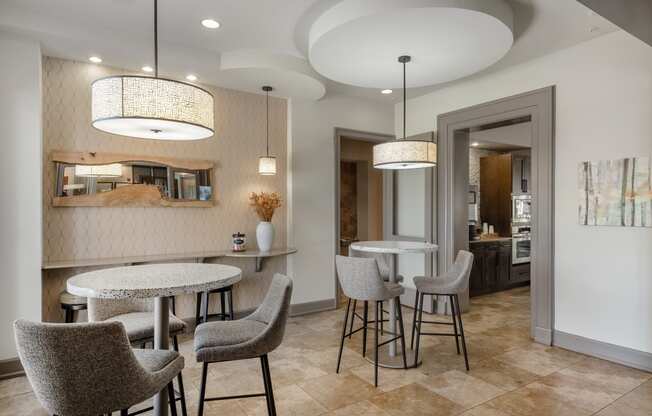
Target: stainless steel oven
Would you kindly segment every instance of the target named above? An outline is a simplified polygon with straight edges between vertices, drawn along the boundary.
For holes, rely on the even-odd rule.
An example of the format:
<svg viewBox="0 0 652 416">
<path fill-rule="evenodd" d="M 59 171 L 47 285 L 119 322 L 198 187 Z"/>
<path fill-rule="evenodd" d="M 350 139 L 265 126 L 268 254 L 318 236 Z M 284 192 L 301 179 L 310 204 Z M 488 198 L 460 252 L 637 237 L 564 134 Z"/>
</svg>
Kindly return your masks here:
<svg viewBox="0 0 652 416">
<path fill-rule="evenodd" d="M 531 201 L 532 197 L 528 194 L 521 194 L 517 195 L 512 195 L 512 224 L 529 224 L 531 221 Z"/>
<path fill-rule="evenodd" d="M 530 225 L 526 226 L 513 226 L 512 241 L 512 264 L 519 264 L 531 262 L 531 242 Z"/>
</svg>

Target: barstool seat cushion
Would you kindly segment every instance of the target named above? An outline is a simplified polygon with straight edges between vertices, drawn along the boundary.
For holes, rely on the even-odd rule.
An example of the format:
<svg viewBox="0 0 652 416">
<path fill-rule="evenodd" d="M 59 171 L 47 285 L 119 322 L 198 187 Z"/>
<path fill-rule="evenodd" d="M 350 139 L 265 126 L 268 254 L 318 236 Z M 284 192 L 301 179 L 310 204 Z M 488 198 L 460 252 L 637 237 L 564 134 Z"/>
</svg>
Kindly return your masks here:
<svg viewBox="0 0 652 416">
<path fill-rule="evenodd" d="M 65 290 L 61 292 L 59 296 L 59 300 L 62 305 L 86 305 L 88 300 L 84 297 L 77 296 L 70 293 Z"/>
<path fill-rule="evenodd" d="M 195 331 L 194 346 L 198 361 L 224 361 L 245 359 L 258 357 L 267 352 L 268 347 L 260 343 L 255 342 L 257 337 L 264 332 L 268 324 L 252 319 L 243 319 L 234 321 L 220 321 L 205 323 L 198 326 Z"/>
<path fill-rule="evenodd" d="M 402 275 L 396 275 L 396 282 L 400 283 L 404 281 L 404 276 Z M 386 275 L 382 277 L 385 282 L 389 282 L 389 277 L 390 276 Z"/>
<path fill-rule="evenodd" d="M 175 360 L 181 357 L 181 361 L 183 364 L 183 359 L 178 352 L 171 350 L 163 350 L 141 349 L 132 349 L 133 352 L 140 365 L 147 371 L 152 373 L 160 371 Z"/>
<path fill-rule="evenodd" d="M 392 298 L 395 297 L 402 295 L 404 292 L 404 287 L 398 283 L 396 283 L 386 282 L 385 285 Z"/>
<path fill-rule="evenodd" d="M 459 289 L 457 282 L 441 278 L 434 278 L 430 276 L 415 276 L 413 280 L 416 288 L 418 292 L 427 294 L 450 295 L 457 294 Z"/>
<path fill-rule="evenodd" d="M 130 342 L 134 342 L 150 340 L 154 337 L 154 314 L 151 312 L 131 312 L 110 317 L 107 321 L 119 322 L 123 324 L 127 333 Z M 171 336 L 177 335 L 186 331 L 186 323 L 172 314 L 170 314 L 169 323 L 169 332 Z"/>
</svg>

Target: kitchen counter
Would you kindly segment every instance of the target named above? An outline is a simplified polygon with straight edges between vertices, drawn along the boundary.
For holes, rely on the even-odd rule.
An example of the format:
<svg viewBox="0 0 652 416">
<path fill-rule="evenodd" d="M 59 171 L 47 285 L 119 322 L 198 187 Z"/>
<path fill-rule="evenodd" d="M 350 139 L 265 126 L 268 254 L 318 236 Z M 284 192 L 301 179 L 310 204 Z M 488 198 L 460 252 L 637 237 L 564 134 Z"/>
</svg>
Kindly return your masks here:
<svg viewBox="0 0 652 416">
<path fill-rule="evenodd" d="M 498 238 L 494 238 L 479 240 L 471 240 L 470 239 L 469 244 L 474 244 L 498 242 L 511 242 L 512 238 L 510 237 L 496 237 Z"/>
</svg>

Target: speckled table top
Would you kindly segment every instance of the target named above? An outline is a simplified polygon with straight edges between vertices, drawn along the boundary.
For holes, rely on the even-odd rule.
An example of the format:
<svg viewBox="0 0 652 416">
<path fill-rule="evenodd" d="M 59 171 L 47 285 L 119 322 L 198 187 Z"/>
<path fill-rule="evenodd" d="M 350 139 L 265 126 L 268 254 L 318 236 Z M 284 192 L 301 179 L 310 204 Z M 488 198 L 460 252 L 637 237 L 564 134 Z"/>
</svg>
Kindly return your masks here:
<svg viewBox="0 0 652 416">
<path fill-rule="evenodd" d="M 241 269 L 232 266 L 216 264 L 190 263 L 168 263 L 164 264 L 151 264 L 103 269 L 80 274 L 67 280 L 67 290 L 72 294 L 85 297 L 114 299 L 127 298 L 148 298 L 179 295 L 186 293 L 193 293 L 216 289 L 237 283 L 241 278 Z"/>
<path fill-rule="evenodd" d="M 360 242 L 357 242 L 351 245 L 350 249 L 358 251 L 378 253 L 388 253 L 399 254 L 416 253 L 433 252 L 439 249 L 437 245 L 429 243 L 412 241 L 364 241 Z"/>
</svg>

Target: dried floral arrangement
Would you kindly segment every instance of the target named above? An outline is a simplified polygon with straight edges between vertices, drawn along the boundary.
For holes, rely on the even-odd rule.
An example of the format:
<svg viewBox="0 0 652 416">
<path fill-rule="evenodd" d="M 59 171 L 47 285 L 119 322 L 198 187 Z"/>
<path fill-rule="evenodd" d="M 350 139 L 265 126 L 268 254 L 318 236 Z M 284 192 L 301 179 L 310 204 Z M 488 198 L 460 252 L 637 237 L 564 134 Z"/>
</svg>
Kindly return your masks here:
<svg viewBox="0 0 652 416">
<path fill-rule="evenodd" d="M 252 192 L 249 198 L 250 202 L 250 206 L 252 206 L 256 212 L 260 220 L 262 221 L 271 222 L 275 209 L 281 207 L 281 197 L 275 192 L 270 193 L 262 192 L 258 193 Z"/>
</svg>

